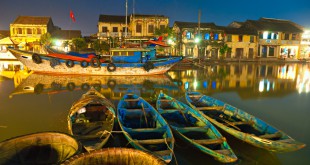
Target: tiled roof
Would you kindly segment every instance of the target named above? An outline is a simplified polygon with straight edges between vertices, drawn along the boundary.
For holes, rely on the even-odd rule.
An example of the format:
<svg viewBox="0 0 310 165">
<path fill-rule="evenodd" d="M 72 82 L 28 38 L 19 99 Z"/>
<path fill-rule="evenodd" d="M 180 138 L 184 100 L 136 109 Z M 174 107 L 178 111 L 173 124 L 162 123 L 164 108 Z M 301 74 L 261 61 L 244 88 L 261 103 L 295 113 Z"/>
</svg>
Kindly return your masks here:
<svg viewBox="0 0 310 165">
<path fill-rule="evenodd" d="M 301 33 L 304 31 L 294 23 L 290 21 L 287 20 L 271 19 L 262 18 L 258 20 L 248 20 L 245 22 L 245 26 L 247 26 L 249 25 L 257 30 L 278 31 L 283 32 L 299 33 Z"/>
<path fill-rule="evenodd" d="M 139 14 L 134 14 L 135 17 L 158 17 L 169 18 L 167 16 L 161 15 L 153 15 Z"/>
<path fill-rule="evenodd" d="M 51 34 L 53 38 L 55 38 L 67 40 L 71 40 L 73 38 L 78 38 L 82 36 L 81 33 L 81 31 L 79 30 L 57 30 L 55 31 Z"/>
<path fill-rule="evenodd" d="M 42 25 L 46 25 L 51 21 L 51 17 L 39 16 L 18 16 L 13 23 L 14 24 L 27 24 Z"/>
<path fill-rule="evenodd" d="M 175 21 L 174 25 L 175 24 L 177 26 L 182 29 L 183 28 L 198 28 L 198 22 L 183 22 Z M 203 28 L 211 28 L 215 29 L 218 27 L 213 23 L 200 23 L 200 27 Z"/>
<path fill-rule="evenodd" d="M 109 15 L 108 15 L 100 15 L 99 18 L 99 22 L 104 22 L 119 23 L 125 23 L 126 21 L 126 16 Z M 128 23 L 130 22 L 130 18 L 128 15 L 127 19 Z"/>
<path fill-rule="evenodd" d="M 222 31 L 223 29 L 225 33 L 228 34 L 235 34 L 250 35 L 257 35 L 257 30 L 256 30 L 252 28 L 240 27 L 241 28 L 227 27 L 221 27 Z"/>
</svg>

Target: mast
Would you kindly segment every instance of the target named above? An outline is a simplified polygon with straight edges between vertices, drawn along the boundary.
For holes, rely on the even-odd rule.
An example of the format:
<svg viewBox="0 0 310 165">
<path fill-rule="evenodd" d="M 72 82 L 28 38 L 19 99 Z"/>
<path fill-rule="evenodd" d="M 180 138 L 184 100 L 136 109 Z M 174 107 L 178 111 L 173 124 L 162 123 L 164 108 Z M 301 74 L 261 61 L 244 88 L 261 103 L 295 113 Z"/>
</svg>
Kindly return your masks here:
<svg viewBox="0 0 310 165">
<path fill-rule="evenodd" d="M 128 0 L 126 0 L 126 6 L 125 4 L 126 10 L 126 17 L 125 21 L 126 25 L 125 30 L 125 38 L 127 38 L 127 34 L 128 28 L 127 23 L 128 25 L 127 21 L 128 9 Z"/>
</svg>

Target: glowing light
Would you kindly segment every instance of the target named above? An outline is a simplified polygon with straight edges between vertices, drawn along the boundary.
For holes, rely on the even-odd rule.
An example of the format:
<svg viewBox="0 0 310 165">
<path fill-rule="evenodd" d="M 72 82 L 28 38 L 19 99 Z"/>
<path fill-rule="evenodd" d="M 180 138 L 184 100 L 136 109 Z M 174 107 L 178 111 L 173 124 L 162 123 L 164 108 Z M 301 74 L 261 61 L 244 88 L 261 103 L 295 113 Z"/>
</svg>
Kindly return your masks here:
<svg viewBox="0 0 310 165">
<path fill-rule="evenodd" d="M 189 82 L 185 82 L 184 88 L 185 88 L 186 91 L 189 87 Z"/>
<path fill-rule="evenodd" d="M 62 43 L 60 40 L 56 40 L 55 43 L 56 46 L 59 47 L 63 44 Z"/>
<path fill-rule="evenodd" d="M 263 92 L 264 90 L 264 80 L 261 80 L 259 83 L 259 92 Z"/>
<path fill-rule="evenodd" d="M 198 86 L 198 83 L 195 79 L 193 83 L 194 90 L 196 90 Z"/>
<path fill-rule="evenodd" d="M 265 31 L 263 34 L 263 39 L 267 39 L 268 37 L 268 31 Z"/>
<path fill-rule="evenodd" d="M 198 37 L 196 38 L 195 38 L 194 42 L 197 43 L 201 42 L 200 41 L 200 38 Z"/>
</svg>

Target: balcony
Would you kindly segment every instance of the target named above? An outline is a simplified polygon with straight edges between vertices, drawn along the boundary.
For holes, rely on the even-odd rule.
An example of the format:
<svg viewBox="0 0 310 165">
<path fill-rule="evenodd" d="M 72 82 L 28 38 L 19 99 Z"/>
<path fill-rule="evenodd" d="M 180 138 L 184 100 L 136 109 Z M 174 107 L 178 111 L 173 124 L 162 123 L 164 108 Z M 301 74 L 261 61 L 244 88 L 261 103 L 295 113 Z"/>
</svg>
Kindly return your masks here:
<svg viewBox="0 0 310 165">
<path fill-rule="evenodd" d="M 113 37 L 125 37 L 125 32 L 100 32 L 102 33 L 98 33 L 98 37 L 100 38 Z M 127 32 L 127 37 L 131 37 L 131 32 Z"/>
<path fill-rule="evenodd" d="M 282 44 L 292 45 L 296 45 L 300 44 L 300 42 L 295 40 L 282 40 L 281 43 Z"/>
<path fill-rule="evenodd" d="M 279 45 L 279 43 L 280 45 L 279 40 L 275 39 L 259 39 L 259 43 L 265 45 Z"/>
</svg>

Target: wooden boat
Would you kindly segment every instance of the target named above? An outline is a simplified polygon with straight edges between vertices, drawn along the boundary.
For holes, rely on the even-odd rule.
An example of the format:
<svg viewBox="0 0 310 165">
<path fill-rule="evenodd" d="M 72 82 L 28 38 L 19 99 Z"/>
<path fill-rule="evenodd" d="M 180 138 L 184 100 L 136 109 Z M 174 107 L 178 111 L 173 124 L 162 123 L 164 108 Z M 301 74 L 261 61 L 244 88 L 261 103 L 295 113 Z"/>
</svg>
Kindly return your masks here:
<svg viewBox="0 0 310 165">
<path fill-rule="evenodd" d="M 253 145 L 270 151 L 277 152 L 285 152 L 294 151 L 305 147 L 305 144 L 298 142 L 292 138 L 282 131 L 274 127 L 260 119 L 251 115 L 244 111 L 217 99 L 202 94 L 198 92 L 186 92 L 185 95 L 187 103 L 194 109 L 198 111 L 206 118 L 215 125 L 224 131 L 228 133 L 241 140 Z"/>
<path fill-rule="evenodd" d="M 157 156 L 163 160 L 167 163 L 171 161 L 174 147 L 174 138 L 170 128 L 166 122 L 156 110 L 155 108 L 142 98 L 132 93 L 128 93 L 123 96 L 119 102 L 117 107 L 118 119 L 119 124 L 126 138 L 133 147 L 137 149 L 149 152 Z"/>
<path fill-rule="evenodd" d="M 67 160 L 64 164 L 65 165 L 79 165 L 98 164 L 119 165 L 138 165 L 136 164 L 143 165 L 165 165 L 165 164 L 162 160 L 157 157 L 152 155 L 152 154 L 139 150 L 127 148 L 107 148 L 105 149 L 97 150 L 77 155 Z"/>
<path fill-rule="evenodd" d="M 101 149 L 106 143 L 111 135 L 111 131 L 113 130 L 115 115 L 115 109 L 113 103 L 112 103 L 92 87 L 89 91 L 82 96 L 81 99 L 74 103 L 70 110 L 68 118 L 68 125 L 70 134 L 74 135 L 77 139 L 81 141 L 86 150 L 90 151 L 96 149 Z"/>
<path fill-rule="evenodd" d="M 161 92 L 158 96 L 156 103 L 156 107 L 159 113 L 161 114 L 171 127 L 176 136 L 177 136 L 184 141 L 190 144 L 194 147 L 203 152 L 213 157 L 217 160 L 221 162 L 226 163 L 235 162 L 237 159 L 237 157 L 232 150 L 228 144 L 226 140 L 214 126 L 199 113 L 183 103 Z"/>
<path fill-rule="evenodd" d="M 71 136 L 63 133 L 53 132 L 42 132 L 38 133 L 30 134 L 12 138 L 4 141 L 0 142 L 0 164 L 7 164 L 5 165 L 14 164 L 24 165 L 35 164 L 59 164 L 63 162 L 67 159 L 76 154 L 80 153 L 82 148 L 81 144 L 75 139 Z"/>
<path fill-rule="evenodd" d="M 162 74 L 169 70 L 175 64 L 182 60 L 182 57 L 178 57 L 156 58 L 155 53 L 156 55 L 155 49 L 129 48 L 125 48 L 115 49 L 111 50 L 110 60 L 106 61 L 97 57 L 90 57 L 86 58 L 74 56 L 70 56 L 65 54 L 39 54 L 31 52 L 23 51 L 16 49 L 9 48 L 9 50 L 17 59 L 31 70 L 35 72 L 47 73 L 66 74 L 99 75 L 143 75 Z"/>
</svg>

